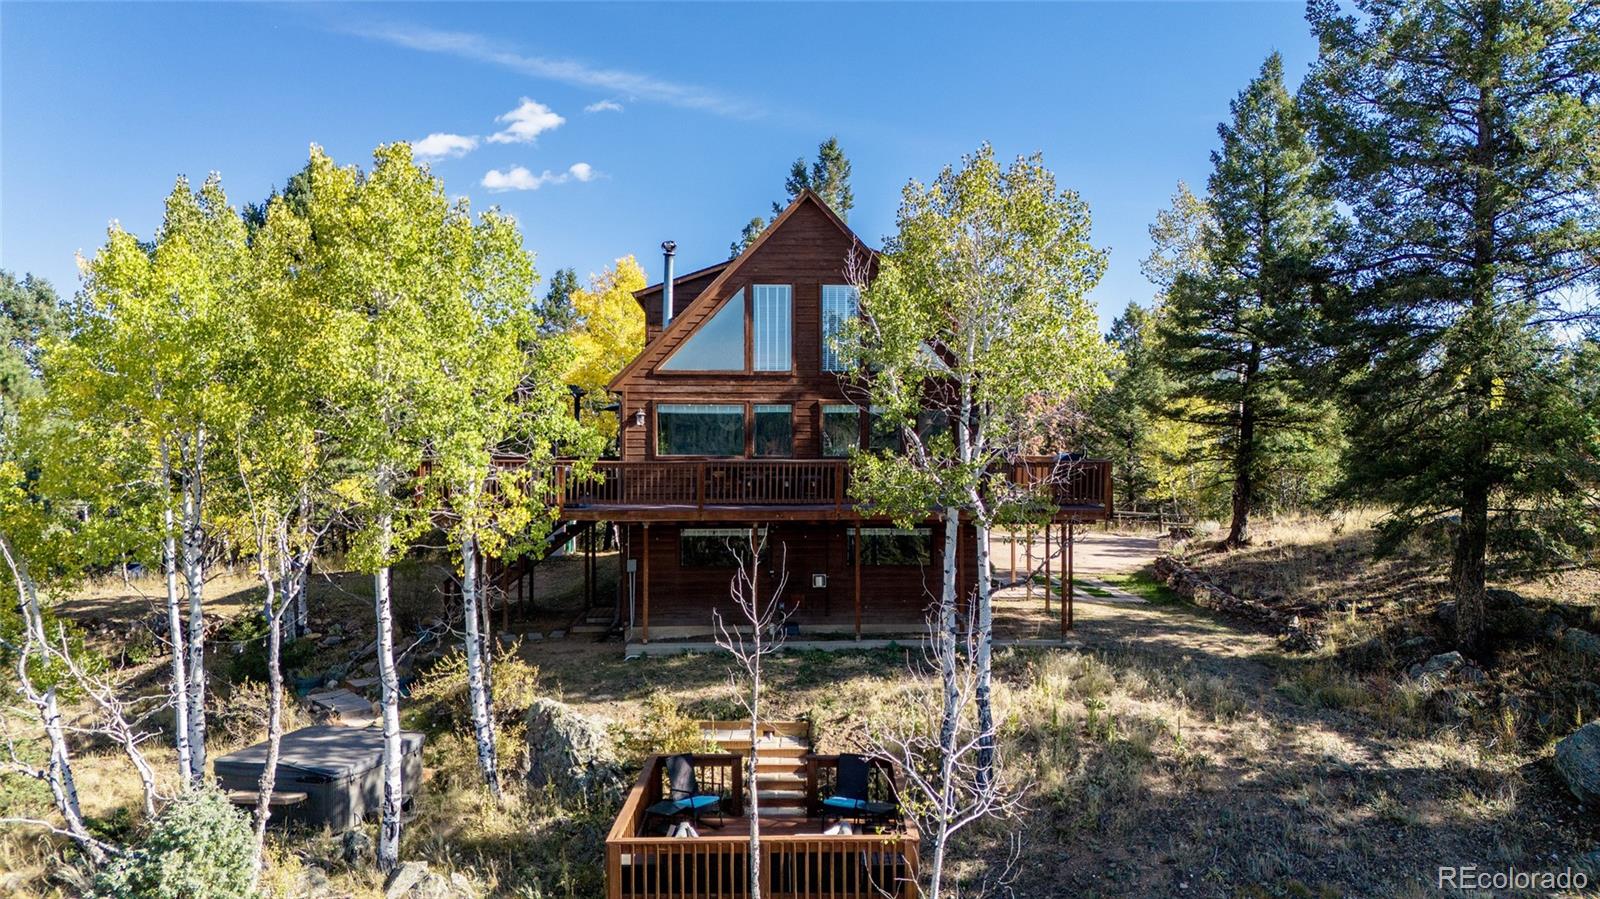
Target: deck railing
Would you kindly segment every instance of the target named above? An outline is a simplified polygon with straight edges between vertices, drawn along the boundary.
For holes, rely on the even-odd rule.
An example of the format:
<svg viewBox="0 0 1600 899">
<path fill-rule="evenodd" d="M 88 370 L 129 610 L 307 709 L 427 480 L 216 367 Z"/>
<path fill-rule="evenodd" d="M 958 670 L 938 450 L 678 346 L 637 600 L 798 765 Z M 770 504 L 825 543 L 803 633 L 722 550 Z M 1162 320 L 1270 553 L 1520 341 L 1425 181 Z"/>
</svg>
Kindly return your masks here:
<svg viewBox="0 0 1600 899">
<path fill-rule="evenodd" d="M 565 510 L 660 507 L 703 510 L 709 507 L 803 507 L 843 513 L 855 510 L 848 460 L 836 459 L 801 460 L 693 460 L 599 461 L 586 468 L 566 463 L 557 466 L 555 496 Z M 1055 457 L 1030 457 L 1006 465 L 1003 470 L 1008 484 L 1039 491 L 1041 501 L 1063 508 L 1111 513 L 1111 467 L 1107 460 L 1066 461 Z"/>
<path fill-rule="evenodd" d="M 698 837 L 675 838 L 645 834 L 645 810 L 662 796 L 665 759 L 652 755 L 628 795 L 606 841 L 607 899 L 703 899 L 750 896 L 750 846 L 747 834 L 722 834 L 705 827 Z M 899 820 L 889 833 L 829 835 L 791 832 L 763 834 L 761 842 L 761 891 L 769 899 L 913 899 L 917 894 L 919 836 L 914 823 Z M 740 756 L 694 756 L 697 772 L 717 767 Z"/>
</svg>

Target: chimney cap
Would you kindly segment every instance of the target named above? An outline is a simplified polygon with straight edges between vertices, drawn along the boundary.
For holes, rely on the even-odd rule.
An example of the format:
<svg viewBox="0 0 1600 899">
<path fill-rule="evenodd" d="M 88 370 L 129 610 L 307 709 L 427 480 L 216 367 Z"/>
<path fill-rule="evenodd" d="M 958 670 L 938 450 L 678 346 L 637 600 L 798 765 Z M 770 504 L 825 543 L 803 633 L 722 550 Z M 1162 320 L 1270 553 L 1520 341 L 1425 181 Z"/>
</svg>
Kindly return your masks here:
<svg viewBox="0 0 1600 899">
<path fill-rule="evenodd" d="M 665 254 L 669 255 L 673 255 L 676 249 L 676 245 L 674 241 L 670 240 L 662 241 L 661 247 Z"/>
</svg>

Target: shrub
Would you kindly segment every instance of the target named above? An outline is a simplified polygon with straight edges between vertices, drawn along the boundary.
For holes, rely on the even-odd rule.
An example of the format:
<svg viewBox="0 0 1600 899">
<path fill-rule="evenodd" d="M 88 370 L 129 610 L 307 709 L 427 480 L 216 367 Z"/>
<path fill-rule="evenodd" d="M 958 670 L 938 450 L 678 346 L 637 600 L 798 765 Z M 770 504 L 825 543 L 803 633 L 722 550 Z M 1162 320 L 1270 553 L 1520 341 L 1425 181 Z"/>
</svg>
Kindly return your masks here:
<svg viewBox="0 0 1600 899">
<path fill-rule="evenodd" d="M 467 684 L 467 665 L 464 653 L 456 648 L 432 666 L 412 689 L 411 699 L 427 707 L 429 719 L 433 722 L 454 729 L 469 730 L 471 723 Z M 539 669 L 519 657 L 520 641 L 495 654 L 491 666 L 493 697 L 491 711 L 500 730 L 520 722 L 537 695 Z"/>
<path fill-rule="evenodd" d="M 628 721 L 614 723 L 611 727 L 613 739 L 626 762 L 637 764 L 650 754 L 671 754 L 689 752 L 719 752 L 717 744 L 704 735 L 695 719 L 686 714 L 676 701 L 666 691 L 656 690 L 646 698 L 643 711 Z"/>
<path fill-rule="evenodd" d="M 253 833 L 246 815 L 232 806 L 219 790 L 209 787 L 182 795 L 160 813 L 140 846 L 109 864 L 96 880 L 94 896 L 122 899 L 233 899 L 251 894 Z"/>
<path fill-rule="evenodd" d="M 218 641 L 233 652 L 227 667 L 227 680 L 232 683 L 251 681 L 262 683 L 268 679 L 267 662 L 267 647 L 268 625 L 263 615 L 257 612 L 249 612 L 232 619 L 219 632 Z M 291 674 L 309 663 L 317 652 L 315 642 L 308 640 L 284 641 L 280 650 L 280 669 L 287 679 L 292 679 Z"/>
</svg>

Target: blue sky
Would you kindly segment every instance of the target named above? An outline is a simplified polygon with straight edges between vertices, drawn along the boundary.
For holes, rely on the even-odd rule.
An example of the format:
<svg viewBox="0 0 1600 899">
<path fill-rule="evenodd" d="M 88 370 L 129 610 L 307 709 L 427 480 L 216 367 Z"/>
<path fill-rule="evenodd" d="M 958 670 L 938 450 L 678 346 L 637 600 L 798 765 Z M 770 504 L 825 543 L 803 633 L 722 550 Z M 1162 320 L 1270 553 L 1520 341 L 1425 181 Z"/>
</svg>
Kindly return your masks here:
<svg viewBox="0 0 1600 899">
<path fill-rule="evenodd" d="M 458 152 L 430 164 L 452 194 L 514 213 L 543 274 L 570 265 L 584 276 L 631 252 L 657 277 L 661 239 L 678 242 L 680 272 L 721 260 L 749 216 L 768 213 L 792 161 L 836 134 L 854 165 L 852 227 L 875 246 L 891 230 L 900 187 L 910 178 L 925 180 L 987 139 L 1003 157 L 1040 150 L 1061 184 L 1080 191 L 1093 209 L 1095 243 L 1111 248 L 1109 271 L 1093 296 L 1105 321 L 1152 291 L 1138 269 L 1148 250 L 1147 226 L 1181 179 L 1203 188 L 1218 121 L 1269 51 L 1281 51 L 1292 83 L 1301 79 L 1315 51 L 1298 3 L 1013 5 L 499 4 L 300 6 L 221 4 L 36 5 L 0 3 L 0 267 L 45 275 L 64 292 L 76 287 L 75 252 L 93 253 L 113 218 L 141 236 L 153 231 L 174 177 L 219 171 L 235 204 L 261 198 L 303 164 L 309 143 L 320 143 L 340 162 L 365 163 L 377 143 L 453 134 L 432 144 Z"/>
</svg>

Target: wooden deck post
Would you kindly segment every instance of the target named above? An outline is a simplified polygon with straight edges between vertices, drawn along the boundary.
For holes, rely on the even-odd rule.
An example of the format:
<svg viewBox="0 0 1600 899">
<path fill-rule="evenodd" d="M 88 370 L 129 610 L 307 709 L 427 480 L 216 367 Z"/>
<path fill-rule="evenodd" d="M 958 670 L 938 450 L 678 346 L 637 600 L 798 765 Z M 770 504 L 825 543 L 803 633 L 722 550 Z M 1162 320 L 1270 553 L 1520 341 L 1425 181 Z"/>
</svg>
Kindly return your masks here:
<svg viewBox="0 0 1600 899">
<path fill-rule="evenodd" d="M 1017 578 L 1016 558 L 1016 529 L 1014 526 L 1008 529 L 1008 535 L 1010 562 L 1010 580 L 1013 586 Z"/>
<path fill-rule="evenodd" d="M 594 567 L 594 524 L 590 523 L 583 533 L 587 536 L 586 544 L 584 548 L 583 567 L 584 576 L 583 593 L 585 606 L 591 606 L 593 602 Z"/>
<path fill-rule="evenodd" d="M 641 557 L 641 622 L 642 642 L 649 643 L 649 560 L 650 556 L 649 535 L 650 524 L 646 521 L 642 526 L 643 533 Z"/>
<path fill-rule="evenodd" d="M 1026 571 L 1027 575 L 1025 595 L 1027 600 L 1031 600 L 1033 591 L 1032 578 L 1034 568 L 1033 555 L 1033 531 L 1031 523 L 1024 526 L 1024 531 L 1026 539 L 1025 558 Z"/>
<path fill-rule="evenodd" d="M 1044 529 L 1044 592 L 1045 611 L 1048 615 L 1050 611 L 1051 583 L 1051 557 L 1052 553 L 1051 540 L 1051 534 L 1053 527 L 1053 522 L 1046 522 Z"/>
<path fill-rule="evenodd" d="M 1064 526 L 1065 533 L 1064 537 L 1066 550 L 1066 577 L 1064 591 L 1062 631 L 1063 636 L 1074 627 L 1074 550 L 1075 522 L 1069 519 Z"/>
<path fill-rule="evenodd" d="M 861 523 L 858 516 L 854 524 L 854 551 L 853 555 L 854 569 L 854 621 L 855 639 L 859 641 L 861 637 L 861 582 L 862 554 Z"/>
</svg>

